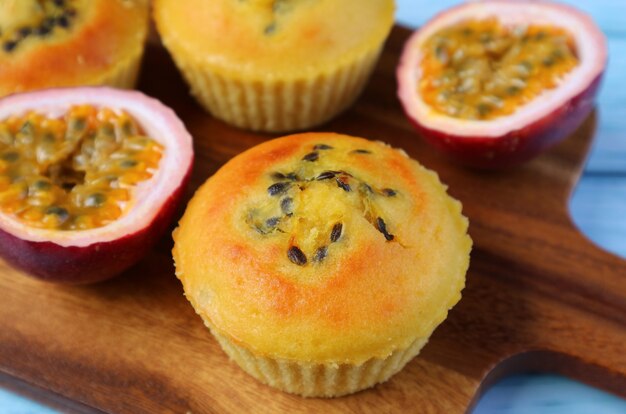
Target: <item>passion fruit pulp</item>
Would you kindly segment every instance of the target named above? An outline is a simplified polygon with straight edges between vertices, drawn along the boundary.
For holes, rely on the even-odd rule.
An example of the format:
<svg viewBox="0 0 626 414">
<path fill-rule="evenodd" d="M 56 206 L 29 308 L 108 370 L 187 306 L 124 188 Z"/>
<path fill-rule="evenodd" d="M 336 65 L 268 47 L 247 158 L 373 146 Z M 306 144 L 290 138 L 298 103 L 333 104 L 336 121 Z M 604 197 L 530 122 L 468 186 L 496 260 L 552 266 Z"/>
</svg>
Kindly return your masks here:
<svg viewBox="0 0 626 414">
<path fill-rule="evenodd" d="M 142 258 L 168 227 L 180 199 L 191 169 L 193 158 L 191 137 L 174 113 L 157 101 L 140 93 L 102 88 L 76 88 L 43 91 L 9 97 L 0 101 L 0 254 L 9 262 L 44 280 L 71 283 L 85 283 L 98 281 L 117 275 Z"/>
<path fill-rule="evenodd" d="M 399 87 L 398 94 L 408 117 L 426 141 L 463 164 L 481 168 L 496 168 L 518 164 L 531 158 L 572 134 L 590 114 L 606 66 L 607 56 L 606 38 L 588 16 L 571 7 L 547 2 L 488 0 L 460 5 L 437 16 L 412 35 L 407 42 L 397 72 Z"/>
</svg>

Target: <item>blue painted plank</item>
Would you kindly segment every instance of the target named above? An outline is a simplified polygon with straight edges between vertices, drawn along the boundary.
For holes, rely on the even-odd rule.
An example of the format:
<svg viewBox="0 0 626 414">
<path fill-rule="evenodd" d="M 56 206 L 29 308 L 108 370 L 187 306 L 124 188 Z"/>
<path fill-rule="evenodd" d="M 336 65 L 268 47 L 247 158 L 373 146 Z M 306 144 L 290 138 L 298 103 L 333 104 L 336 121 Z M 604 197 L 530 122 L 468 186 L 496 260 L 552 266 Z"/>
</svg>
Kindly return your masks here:
<svg viewBox="0 0 626 414">
<path fill-rule="evenodd" d="M 2 389 L 0 389 L 0 414 L 55 414 L 59 412 L 52 409 L 41 405 L 30 400 Z"/>
<path fill-rule="evenodd" d="M 584 175 L 578 185 L 570 204 L 570 210 L 574 221 L 584 234 L 600 246 L 616 254 L 626 258 L 626 176 L 620 177 Z"/>
<path fill-rule="evenodd" d="M 624 24 L 626 13 L 626 1 L 622 0 L 580 0 L 576 1 L 561 1 L 573 5 L 589 14 L 608 35 L 612 37 L 626 37 L 626 25 Z M 421 25 L 437 13 L 445 9 L 463 2 L 459 0 L 439 0 L 435 1 L 425 0 L 421 1 L 411 0 L 396 0 L 397 6 L 397 19 L 399 23 L 411 27 L 415 27 Z"/>
<path fill-rule="evenodd" d="M 587 414 L 591 413 L 614 414 L 626 414 L 626 401 L 615 396 L 560 376 L 550 375 L 520 375 L 504 379 L 486 393 L 475 408 L 473 414 Z"/>
<path fill-rule="evenodd" d="M 599 122 L 596 140 L 589 162 L 586 169 L 593 172 L 597 171 L 621 173 L 626 172 L 626 38 L 622 39 L 609 38 L 609 65 L 607 69 L 604 82 L 598 99 Z M 626 14 L 623 19 L 626 28 Z"/>
</svg>

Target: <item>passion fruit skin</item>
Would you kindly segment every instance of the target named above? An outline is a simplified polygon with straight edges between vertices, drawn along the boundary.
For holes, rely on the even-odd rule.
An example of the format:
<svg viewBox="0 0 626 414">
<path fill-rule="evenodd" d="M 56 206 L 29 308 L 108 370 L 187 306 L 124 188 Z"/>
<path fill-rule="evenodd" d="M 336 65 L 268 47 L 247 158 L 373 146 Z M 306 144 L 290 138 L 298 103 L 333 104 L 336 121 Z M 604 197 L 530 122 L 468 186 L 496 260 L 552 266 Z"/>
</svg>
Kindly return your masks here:
<svg viewBox="0 0 626 414">
<path fill-rule="evenodd" d="M 477 136 L 473 137 L 461 136 L 426 128 L 418 121 L 405 111 L 407 117 L 425 141 L 455 162 L 469 167 L 481 169 L 500 169 L 516 166 L 532 159 L 573 134 L 582 124 L 592 112 L 595 106 L 595 99 L 600 87 L 603 73 L 593 81 L 585 91 L 537 121 L 531 124 L 497 138 Z"/>
<path fill-rule="evenodd" d="M 126 110 L 131 101 L 141 106 L 145 111 L 153 113 L 167 124 L 172 125 L 171 130 L 159 133 L 175 132 L 183 138 L 167 142 L 171 151 L 174 145 L 184 149 L 177 149 L 182 155 L 183 161 L 176 164 L 172 162 L 159 168 L 169 168 L 164 172 L 178 177 L 165 184 L 173 190 L 158 199 L 160 205 L 153 206 L 152 211 L 158 209 L 150 220 L 144 223 L 142 217 L 136 217 L 140 224 L 133 230 L 125 230 L 116 233 L 106 241 L 95 240 L 79 245 L 69 245 L 51 240 L 30 240 L 27 234 L 23 237 L 0 226 L 0 257 L 9 264 L 25 272 L 26 275 L 47 282 L 75 285 L 99 282 L 117 276 L 141 260 L 170 228 L 173 220 L 178 213 L 192 170 L 194 159 L 191 136 L 173 111 L 155 99 L 146 96 L 139 92 L 113 89 L 106 87 L 79 87 L 47 90 L 14 95 L 0 99 L 0 112 L 5 105 L 25 100 L 46 101 L 58 94 L 61 102 L 66 95 L 75 100 L 85 97 L 82 103 L 114 107 L 110 102 L 119 102 L 119 108 Z M 106 96 L 105 103 L 93 98 L 100 96 Z M 163 191 L 157 187 L 152 191 Z M 31 109 L 38 110 L 35 104 Z M 57 230 L 61 233 L 65 230 Z"/>
<path fill-rule="evenodd" d="M 65 247 L 53 242 L 36 242 L 24 240 L 0 229 L 0 256 L 13 266 L 22 270 L 28 275 L 47 282 L 76 285 L 99 282 L 117 276 L 141 260 L 154 246 L 169 228 L 180 206 L 183 194 L 190 175 L 190 168 L 181 186 L 166 202 L 160 212 L 148 226 L 137 233 L 126 235 L 116 240 L 92 244 L 84 247 Z"/>
<path fill-rule="evenodd" d="M 498 136 L 474 135 L 463 133 L 462 120 L 455 126 L 445 130 L 429 128 L 426 123 L 412 112 L 411 94 L 417 94 L 417 91 L 408 90 L 414 85 L 406 78 L 417 63 L 411 57 L 410 49 L 416 47 L 415 43 L 422 31 L 432 23 L 473 6 L 472 3 L 466 3 L 443 12 L 413 34 L 407 41 L 397 69 L 398 93 L 405 114 L 422 138 L 441 153 L 457 163 L 470 167 L 481 169 L 500 169 L 516 166 L 533 158 L 570 136 L 581 126 L 594 109 L 596 97 L 600 88 L 606 67 L 607 55 L 606 40 L 600 30 L 590 18 L 573 7 L 546 1 L 521 1 L 515 3 L 523 8 L 531 4 L 540 7 L 546 7 L 567 15 L 573 15 L 585 22 L 582 28 L 587 32 L 598 51 L 601 68 L 595 75 L 586 79 L 581 91 L 535 119 L 529 123 L 516 125 L 507 132 Z M 473 4 L 482 4 L 486 7 L 496 8 L 500 5 L 509 5 L 513 3 L 503 0 L 487 0 Z M 492 121 L 486 120 L 486 124 Z"/>
</svg>

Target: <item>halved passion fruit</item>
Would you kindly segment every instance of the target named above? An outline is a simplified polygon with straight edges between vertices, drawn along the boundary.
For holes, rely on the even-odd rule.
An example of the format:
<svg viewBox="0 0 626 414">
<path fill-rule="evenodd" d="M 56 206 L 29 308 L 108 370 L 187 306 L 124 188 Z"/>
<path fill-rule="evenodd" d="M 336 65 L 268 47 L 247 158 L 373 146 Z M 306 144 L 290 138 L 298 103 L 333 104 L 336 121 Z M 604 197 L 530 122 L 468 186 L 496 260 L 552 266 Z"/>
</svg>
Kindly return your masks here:
<svg viewBox="0 0 626 414">
<path fill-rule="evenodd" d="M 573 133 L 591 112 L 607 60 L 607 47 L 605 37 L 589 16 L 569 6 L 541 1 L 522 1 L 488 0 L 463 4 L 437 16 L 420 29 L 407 41 L 398 70 L 399 96 L 407 115 L 427 141 L 464 164 L 486 168 L 507 166 L 527 160 Z"/>
<path fill-rule="evenodd" d="M 0 253 L 6 260 L 39 278 L 54 282 L 83 283 L 99 281 L 118 274 L 139 260 L 159 238 L 169 225 L 190 172 L 193 159 L 192 138 L 174 112 L 159 102 L 140 93 L 103 88 L 75 88 L 51 90 L 11 96 L 0 101 Z"/>
</svg>

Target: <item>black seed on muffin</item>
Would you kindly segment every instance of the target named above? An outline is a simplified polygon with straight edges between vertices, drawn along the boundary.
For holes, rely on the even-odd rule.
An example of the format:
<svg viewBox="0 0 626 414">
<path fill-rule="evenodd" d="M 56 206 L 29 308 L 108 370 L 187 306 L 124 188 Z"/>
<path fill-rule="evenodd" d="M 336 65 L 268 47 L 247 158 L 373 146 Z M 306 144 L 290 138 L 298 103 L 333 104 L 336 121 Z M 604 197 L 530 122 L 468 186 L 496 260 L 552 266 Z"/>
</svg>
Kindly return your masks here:
<svg viewBox="0 0 626 414">
<path fill-rule="evenodd" d="M 267 190 L 270 196 L 274 196 L 282 194 L 287 191 L 291 184 L 287 182 L 279 182 L 269 186 Z"/>
<path fill-rule="evenodd" d="M 286 177 L 283 173 L 277 172 L 275 172 L 271 174 L 271 178 L 275 180 L 282 180 L 286 179 Z"/>
<path fill-rule="evenodd" d="M 275 22 L 272 22 L 272 23 L 266 26 L 264 30 L 264 34 L 267 35 L 271 35 L 275 33 L 276 31 L 277 26 Z"/>
<path fill-rule="evenodd" d="M 333 149 L 335 148 L 331 146 L 326 144 L 318 144 L 313 147 L 314 150 L 328 150 Z"/>
<path fill-rule="evenodd" d="M 281 210 L 285 215 L 291 215 L 293 211 L 292 212 L 293 204 L 293 199 L 290 197 L 286 197 L 281 200 L 280 204 Z"/>
<path fill-rule="evenodd" d="M 362 191 L 370 194 L 374 193 L 372 188 L 369 184 L 365 183 L 362 183 L 360 187 Z"/>
<path fill-rule="evenodd" d="M 336 173 L 333 171 L 325 171 L 316 177 L 316 180 L 320 181 L 330 179 L 335 177 Z"/>
<path fill-rule="evenodd" d="M 343 224 L 339 222 L 333 226 L 330 236 L 330 241 L 334 243 L 338 241 L 342 234 L 343 228 Z"/>
<path fill-rule="evenodd" d="M 266 224 L 267 227 L 272 228 L 276 227 L 280 221 L 280 217 L 273 217 L 268 219 L 267 219 L 265 224 Z"/>
<path fill-rule="evenodd" d="M 291 172 L 286 174 L 284 174 L 280 172 L 276 172 L 271 174 L 271 178 L 275 180 L 285 180 L 298 181 L 298 177 L 295 173 Z"/>
<path fill-rule="evenodd" d="M 319 153 L 315 151 L 305 155 L 302 159 L 302 160 L 312 162 L 317 161 L 319 157 Z"/>
<path fill-rule="evenodd" d="M 58 7 L 63 7 L 65 4 L 65 0 L 54 0 L 54 4 Z"/>
<path fill-rule="evenodd" d="M 32 33 L 32 29 L 29 27 L 22 27 L 18 32 L 21 37 L 27 37 Z"/>
<path fill-rule="evenodd" d="M 296 246 L 291 246 L 288 251 L 287 253 L 289 260 L 293 263 L 297 265 L 302 266 L 306 265 L 307 261 L 307 257 L 306 256 L 302 251 L 301 249 Z"/>
<path fill-rule="evenodd" d="M 63 15 L 63 16 L 58 17 L 56 20 L 56 24 L 61 27 L 66 28 L 70 27 L 69 26 L 69 21 L 68 17 Z"/>
<path fill-rule="evenodd" d="M 351 152 L 351 153 L 356 154 L 371 154 L 371 151 L 363 149 L 357 149 L 352 151 Z"/>
<path fill-rule="evenodd" d="M 51 28 L 48 26 L 42 26 L 35 29 L 34 33 L 39 36 L 44 36 L 48 35 L 51 31 Z"/>
<path fill-rule="evenodd" d="M 319 262 L 323 261 L 326 257 L 328 252 L 328 250 L 327 246 L 323 246 L 317 249 L 313 259 L 314 262 Z"/>
<path fill-rule="evenodd" d="M 51 17 L 48 18 L 47 17 L 39 27 L 35 29 L 35 34 L 36 34 L 40 36 L 45 36 L 49 34 L 52 30 L 55 24 L 55 19 Z"/>
<path fill-rule="evenodd" d="M 267 233 L 264 228 L 260 227 L 262 226 L 258 224 L 256 224 L 255 223 L 254 228 L 259 234 L 263 235 L 267 235 Z"/>
<path fill-rule="evenodd" d="M 376 223 L 377 229 L 383 234 L 387 241 L 390 241 L 394 239 L 394 235 L 390 234 L 387 229 L 385 221 L 380 217 L 378 217 Z"/>
<path fill-rule="evenodd" d="M 336 180 L 338 187 L 342 188 L 344 191 L 349 192 L 351 191 L 351 187 L 350 185 L 339 178 L 336 179 Z"/>
<path fill-rule="evenodd" d="M 5 52 L 9 52 L 13 51 L 16 47 L 18 43 L 19 42 L 13 41 L 7 41 L 3 43 L 3 49 Z"/>
<path fill-rule="evenodd" d="M 382 194 L 388 197 L 392 197 L 396 196 L 397 192 L 395 190 L 388 188 L 386 188 L 382 190 Z"/>
</svg>

